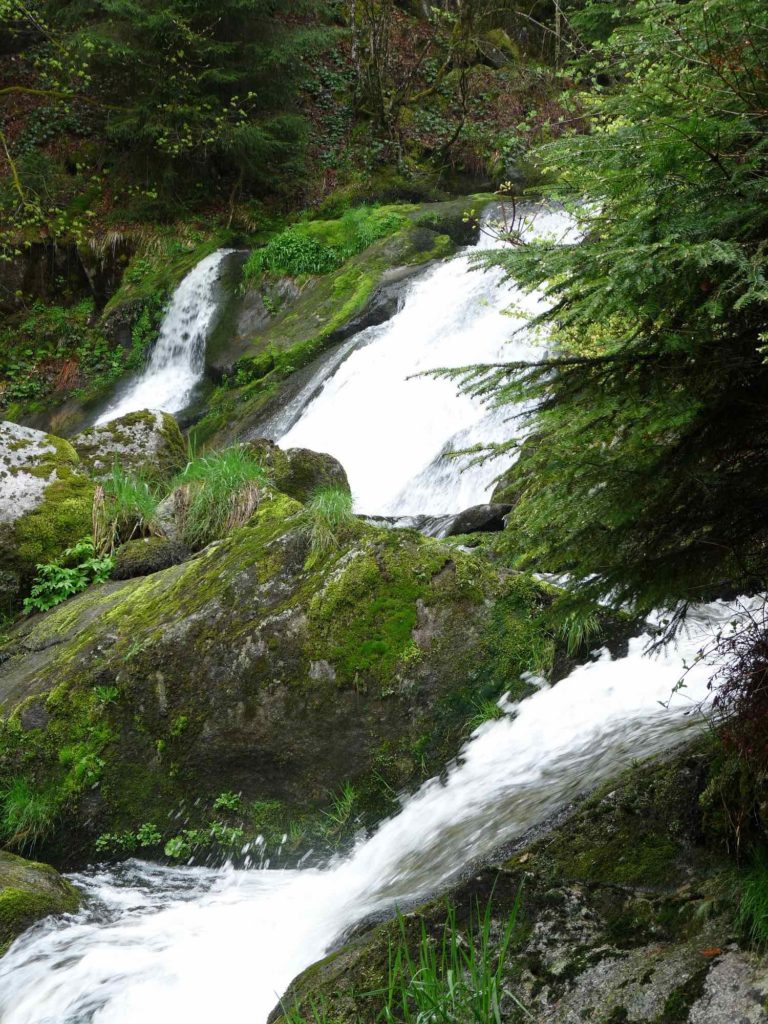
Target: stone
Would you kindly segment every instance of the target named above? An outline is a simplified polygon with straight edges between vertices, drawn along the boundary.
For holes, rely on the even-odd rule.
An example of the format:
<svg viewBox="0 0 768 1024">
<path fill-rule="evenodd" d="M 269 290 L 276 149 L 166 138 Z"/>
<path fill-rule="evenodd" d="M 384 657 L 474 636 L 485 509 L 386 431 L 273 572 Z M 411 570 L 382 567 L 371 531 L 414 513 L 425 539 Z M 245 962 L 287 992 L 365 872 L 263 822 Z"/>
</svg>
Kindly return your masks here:
<svg viewBox="0 0 768 1024">
<path fill-rule="evenodd" d="M 94 479 L 102 481 L 110 476 L 113 466 L 117 465 L 126 471 L 138 473 L 151 479 L 167 478 L 184 466 L 187 456 L 186 447 L 180 430 L 173 416 L 163 411 L 144 410 L 126 415 L 102 425 L 91 427 L 71 438 L 71 443 L 80 457 L 83 468 Z"/>
<path fill-rule="evenodd" d="M 0 851 L 0 955 L 4 954 L 13 940 L 37 921 L 52 914 L 74 913 L 80 904 L 80 895 L 73 885 L 64 879 L 49 865 L 33 862 L 4 851 Z"/>
<path fill-rule="evenodd" d="M 37 564 L 50 562 L 59 557 L 64 549 L 91 532 L 94 484 L 82 473 L 77 452 L 66 440 L 10 422 L 1 422 L 0 427 L 0 610 L 10 611 L 17 607 L 24 591 L 34 577 Z"/>
<path fill-rule="evenodd" d="M 350 493 L 350 487 L 346 473 L 340 462 L 332 455 L 299 448 L 283 450 L 270 440 L 260 438 L 247 443 L 268 471 L 272 483 L 280 492 L 305 504 L 317 490 L 325 488 L 337 488 Z"/>
<path fill-rule="evenodd" d="M 190 551 L 185 545 L 175 540 L 170 540 L 166 537 L 152 536 L 130 541 L 120 547 L 115 556 L 115 564 L 111 574 L 112 578 L 119 580 L 129 579 L 154 573 L 180 563 L 190 556 Z"/>
</svg>

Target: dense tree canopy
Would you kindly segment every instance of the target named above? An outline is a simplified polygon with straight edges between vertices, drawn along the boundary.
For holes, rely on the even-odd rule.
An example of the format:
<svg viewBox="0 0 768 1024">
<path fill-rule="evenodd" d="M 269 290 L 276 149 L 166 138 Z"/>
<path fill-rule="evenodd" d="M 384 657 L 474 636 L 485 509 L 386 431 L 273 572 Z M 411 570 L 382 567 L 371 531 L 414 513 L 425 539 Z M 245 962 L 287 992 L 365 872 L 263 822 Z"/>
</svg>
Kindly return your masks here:
<svg viewBox="0 0 768 1024">
<path fill-rule="evenodd" d="M 533 432 L 523 443 L 513 476 L 520 494 L 512 528 L 525 540 L 527 562 L 570 573 L 582 591 L 647 608 L 765 584 L 768 573 L 768 369 L 765 352 L 768 311 L 768 80 L 768 9 L 762 0 L 641 0 L 633 8 L 633 23 L 617 26 L 592 68 L 591 133 L 573 135 L 546 146 L 540 155 L 556 182 L 549 195 L 568 204 L 584 228 L 580 242 L 562 246 L 544 242 L 510 248 L 487 257 L 530 287 L 545 286 L 553 307 L 537 321 L 549 336 L 548 356 L 537 364 L 474 368 L 467 386 L 502 403 L 535 398 Z"/>
</svg>

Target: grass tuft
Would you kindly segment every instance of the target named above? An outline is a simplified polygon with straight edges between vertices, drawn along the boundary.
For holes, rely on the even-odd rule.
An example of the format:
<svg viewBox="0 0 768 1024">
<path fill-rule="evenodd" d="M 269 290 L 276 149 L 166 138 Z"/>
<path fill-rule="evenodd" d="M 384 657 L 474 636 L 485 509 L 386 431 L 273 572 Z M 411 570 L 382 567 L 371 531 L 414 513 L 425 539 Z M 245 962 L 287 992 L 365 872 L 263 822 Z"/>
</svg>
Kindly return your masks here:
<svg viewBox="0 0 768 1024">
<path fill-rule="evenodd" d="M 336 487 L 325 487 L 317 490 L 306 504 L 304 514 L 306 529 L 310 539 L 310 551 L 306 567 L 311 567 L 326 555 L 338 547 L 344 537 L 349 535 L 358 523 L 353 511 L 353 499 L 349 491 Z"/>
<path fill-rule="evenodd" d="M 738 923 L 743 933 L 755 947 L 761 950 L 768 948 L 768 856 L 764 851 L 756 860 L 743 879 L 738 911 Z"/>
<path fill-rule="evenodd" d="M 101 488 L 97 487 L 94 499 L 94 542 L 99 553 L 112 553 L 117 546 L 137 537 L 148 536 L 157 533 L 156 516 L 160 495 L 156 488 L 141 475 L 129 472 L 116 464 Z"/>
<path fill-rule="evenodd" d="M 0 795 L 0 803 L 2 807 L 2 817 L 0 821 L 3 842 L 8 846 L 22 851 L 31 852 L 51 833 L 58 813 L 58 804 L 55 798 L 50 794 L 34 790 L 26 779 L 16 778 Z"/>
<path fill-rule="evenodd" d="M 248 521 L 258 505 L 262 489 L 268 484 L 268 476 L 263 466 L 245 446 L 236 445 L 229 448 L 191 459 L 184 470 L 175 480 L 175 485 L 182 490 L 177 497 L 177 512 L 185 541 L 192 547 L 201 547 L 223 536 L 231 529 Z"/>
</svg>

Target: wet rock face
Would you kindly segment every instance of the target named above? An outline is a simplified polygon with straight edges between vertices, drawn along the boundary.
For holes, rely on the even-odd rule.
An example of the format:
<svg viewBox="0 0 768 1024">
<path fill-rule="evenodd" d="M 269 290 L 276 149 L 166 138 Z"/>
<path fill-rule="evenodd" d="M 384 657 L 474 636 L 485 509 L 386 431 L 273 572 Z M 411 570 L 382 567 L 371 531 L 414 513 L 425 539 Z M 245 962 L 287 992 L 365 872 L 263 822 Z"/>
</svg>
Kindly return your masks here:
<svg viewBox="0 0 768 1024">
<path fill-rule="evenodd" d="M 0 850 L 0 956 L 4 953 L 15 938 L 37 921 L 52 914 L 71 913 L 79 907 L 80 899 L 77 890 L 50 866 L 29 861 Z"/>
<path fill-rule="evenodd" d="M 435 773 L 460 748 L 479 693 L 492 679 L 499 692 L 523 671 L 544 668 L 553 651 L 539 619 L 543 589 L 529 577 L 501 575 L 487 562 L 410 532 L 381 531 L 353 523 L 340 545 L 316 561 L 309 561 L 311 524 L 301 504 L 280 494 L 264 501 L 248 524 L 179 565 L 136 579 L 98 586 L 19 626 L 3 649 L 0 700 L 9 718 L 0 728 L 0 787 L 20 774 L 59 793 L 62 803 L 49 856 L 93 856 L 89 844 L 102 832 L 167 821 L 185 800 L 189 819 L 196 813 L 191 794 L 213 797 L 224 791 L 241 792 L 246 801 L 278 801 L 292 817 L 326 808 L 330 795 L 348 783 L 356 789 L 359 812 L 373 822 L 392 810 L 394 795 Z M 75 742 L 87 745 L 88 764 L 96 767 L 86 783 L 68 777 L 55 752 Z M 33 704 L 35 728 L 25 730 L 21 715 Z M 499 629 L 515 637 L 513 646 L 498 644 Z"/>
<path fill-rule="evenodd" d="M 11 609 L 16 605 L 24 588 L 34 576 L 36 564 L 52 561 L 67 547 L 90 532 L 93 485 L 82 473 L 77 454 L 67 441 L 14 423 L 4 422 L 0 424 L 0 609 Z"/>
<path fill-rule="evenodd" d="M 174 417 L 165 412 L 146 410 L 121 417 L 103 425 L 92 427 L 71 438 L 71 443 L 79 455 L 83 468 L 93 479 L 103 480 L 109 477 L 115 464 L 127 472 L 139 472 L 151 478 L 166 477 L 182 467 L 186 458 L 186 449 L 183 438 Z"/>
<path fill-rule="evenodd" d="M 489 903 L 492 909 L 491 935 L 500 935 L 519 896 L 521 902 L 517 929 L 506 958 L 504 986 L 527 1010 L 523 1014 L 510 997 L 501 1008 L 503 1021 L 534 1020 L 542 1024 L 754 1024 L 764 1021 L 768 984 L 768 959 L 740 946 L 730 864 L 723 850 L 704 831 L 699 799 L 707 783 L 709 752 L 700 747 L 667 760 L 636 767 L 599 791 L 543 836 L 407 916 L 403 922 L 409 945 L 416 951 L 423 926 L 439 944 L 451 905 L 461 936 Z M 282 1002 L 321 1005 L 337 1024 L 374 1024 L 380 1007 L 374 999 L 360 998 L 358 993 L 385 990 L 392 944 L 400 944 L 400 925 L 394 922 L 378 925 L 297 978 Z M 287 1024 L 277 1008 L 271 1020 Z"/>
</svg>

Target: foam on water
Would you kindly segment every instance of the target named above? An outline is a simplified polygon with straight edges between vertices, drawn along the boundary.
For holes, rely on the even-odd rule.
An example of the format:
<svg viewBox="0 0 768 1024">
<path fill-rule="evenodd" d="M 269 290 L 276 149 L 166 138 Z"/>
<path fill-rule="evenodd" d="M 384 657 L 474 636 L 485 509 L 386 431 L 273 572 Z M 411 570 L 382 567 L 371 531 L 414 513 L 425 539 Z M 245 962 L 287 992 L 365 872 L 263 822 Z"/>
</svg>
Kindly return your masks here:
<svg viewBox="0 0 768 1024">
<path fill-rule="evenodd" d="M 745 613 L 743 608 L 719 602 L 697 610 L 680 642 L 652 659 L 644 655 L 648 636 L 633 638 L 626 656 L 615 660 L 605 651 L 553 687 L 544 686 L 510 713 L 478 728 L 444 783 L 434 779 L 404 803 L 403 809 L 345 859 L 321 869 L 249 871 L 163 868 L 134 862 L 113 871 L 94 871 L 74 878 L 89 896 L 85 910 L 67 920 L 43 922 L 18 940 L 0 964 L 0 1021 L 4 1024 L 166 1024 L 170 1020 L 193 1024 L 243 1020 L 261 1024 L 295 975 L 328 952 L 347 930 L 370 914 L 440 888 L 460 869 L 542 821 L 581 792 L 613 775 L 633 759 L 667 748 L 704 721 L 699 711 L 714 667 L 694 658 L 705 638 Z M 684 689 L 672 695 L 686 664 L 692 664 Z"/>
<path fill-rule="evenodd" d="M 175 291 L 161 324 L 158 337 L 144 371 L 120 393 L 97 419 L 96 424 L 102 424 L 132 412 L 149 409 L 176 413 L 189 405 L 195 389 L 202 379 L 204 371 L 206 342 L 217 311 L 215 288 L 224 258 L 235 250 L 219 249 L 203 259 L 185 276 Z"/>
<path fill-rule="evenodd" d="M 505 467 L 501 461 L 458 471 L 456 460 L 445 458 L 446 452 L 510 437 L 509 410 L 495 409 L 459 393 L 455 382 L 413 376 L 438 368 L 534 358 L 542 353 L 525 329 L 528 316 L 542 309 L 542 298 L 538 293 L 525 294 L 497 268 L 485 273 L 473 268 L 470 252 L 499 245 L 492 231 L 481 233 L 479 246 L 437 266 L 409 286 L 401 309 L 388 323 L 362 332 L 352 350 L 328 379 L 297 420 L 278 441 L 282 447 L 304 447 L 333 454 L 346 467 L 359 513 L 387 515 L 456 512 L 489 499 L 494 479 Z M 566 241 L 575 237 L 574 221 L 563 212 L 542 210 L 528 223 L 527 232 Z"/>
</svg>

